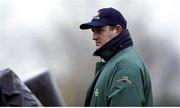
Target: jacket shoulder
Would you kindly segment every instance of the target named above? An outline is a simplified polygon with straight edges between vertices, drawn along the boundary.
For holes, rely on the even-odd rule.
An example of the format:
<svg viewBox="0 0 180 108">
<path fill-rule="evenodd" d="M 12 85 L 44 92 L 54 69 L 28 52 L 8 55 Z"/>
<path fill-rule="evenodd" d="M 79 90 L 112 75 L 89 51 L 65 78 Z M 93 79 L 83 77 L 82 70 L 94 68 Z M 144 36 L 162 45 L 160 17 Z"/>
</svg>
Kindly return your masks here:
<svg viewBox="0 0 180 108">
<path fill-rule="evenodd" d="M 131 47 L 127 48 L 123 50 L 113 57 L 110 62 L 111 66 L 115 69 L 114 70 L 118 71 L 117 70 L 121 73 L 124 73 L 137 76 L 139 69 L 140 68 L 142 67 L 142 63 L 140 59 L 139 60 L 139 56 L 134 48 L 135 47 Z"/>
</svg>

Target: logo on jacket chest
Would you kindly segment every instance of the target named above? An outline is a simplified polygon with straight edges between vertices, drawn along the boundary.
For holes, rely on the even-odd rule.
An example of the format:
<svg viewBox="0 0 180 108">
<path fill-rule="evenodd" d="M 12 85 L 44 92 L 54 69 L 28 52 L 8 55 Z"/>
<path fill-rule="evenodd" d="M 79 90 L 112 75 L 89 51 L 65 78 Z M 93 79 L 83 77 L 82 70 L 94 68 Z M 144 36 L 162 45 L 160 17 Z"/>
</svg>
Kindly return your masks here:
<svg viewBox="0 0 180 108">
<path fill-rule="evenodd" d="M 97 97 L 98 95 L 99 97 L 99 89 L 95 89 L 94 95 Z"/>
</svg>

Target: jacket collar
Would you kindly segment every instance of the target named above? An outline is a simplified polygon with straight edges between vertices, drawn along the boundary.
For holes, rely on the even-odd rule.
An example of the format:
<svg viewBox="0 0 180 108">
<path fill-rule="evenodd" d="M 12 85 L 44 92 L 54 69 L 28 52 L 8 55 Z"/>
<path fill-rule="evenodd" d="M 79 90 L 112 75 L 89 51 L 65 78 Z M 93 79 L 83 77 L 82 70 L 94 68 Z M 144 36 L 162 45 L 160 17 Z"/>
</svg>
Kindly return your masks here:
<svg viewBox="0 0 180 108">
<path fill-rule="evenodd" d="M 95 51 L 93 55 L 95 56 L 99 56 L 105 60 L 106 61 L 108 61 L 110 59 L 120 51 L 130 46 L 133 46 L 133 43 L 129 32 L 128 29 L 126 29 L 124 30 L 114 38 L 108 42 L 103 46 L 99 49 Z"/>
</svg>

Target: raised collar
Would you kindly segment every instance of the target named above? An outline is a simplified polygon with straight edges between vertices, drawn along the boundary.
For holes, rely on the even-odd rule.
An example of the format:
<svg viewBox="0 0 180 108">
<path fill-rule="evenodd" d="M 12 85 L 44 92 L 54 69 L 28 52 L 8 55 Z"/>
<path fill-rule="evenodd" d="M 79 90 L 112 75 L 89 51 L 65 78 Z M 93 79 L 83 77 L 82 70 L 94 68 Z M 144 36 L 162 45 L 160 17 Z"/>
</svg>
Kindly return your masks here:
<svg viewBox="0 0 180 108">
<path fill-rule="evenodd" d="M 105 60 L 106 61 L 108 61 L 110 59 L 120 51 L 128 47 L 133 45 L 133 43 L 129 32 L 128 29 L 126 29 L 124 30 L 114 38 L 104 45 L 99 49 L 95 51 L 93 55 L 95 56 L 99 56 Z"/>
</svg>

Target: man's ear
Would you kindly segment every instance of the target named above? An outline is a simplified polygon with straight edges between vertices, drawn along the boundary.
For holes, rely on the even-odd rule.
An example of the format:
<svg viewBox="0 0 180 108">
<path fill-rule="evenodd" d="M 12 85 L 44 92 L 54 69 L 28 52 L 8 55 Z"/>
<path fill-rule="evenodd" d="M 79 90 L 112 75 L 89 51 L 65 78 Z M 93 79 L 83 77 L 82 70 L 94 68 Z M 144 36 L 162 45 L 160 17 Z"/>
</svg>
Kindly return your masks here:
<svg viewBox="0 0 180 108">
<path fill-rule="evenodd" d="M 118 24 L 118 25 L 115 26 L 116 34 L 117 35 L 121 33 L 122 31 L 122 26 Z"/>
</svg>

